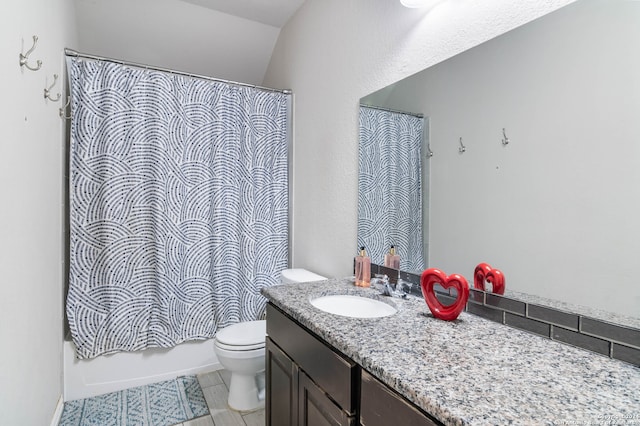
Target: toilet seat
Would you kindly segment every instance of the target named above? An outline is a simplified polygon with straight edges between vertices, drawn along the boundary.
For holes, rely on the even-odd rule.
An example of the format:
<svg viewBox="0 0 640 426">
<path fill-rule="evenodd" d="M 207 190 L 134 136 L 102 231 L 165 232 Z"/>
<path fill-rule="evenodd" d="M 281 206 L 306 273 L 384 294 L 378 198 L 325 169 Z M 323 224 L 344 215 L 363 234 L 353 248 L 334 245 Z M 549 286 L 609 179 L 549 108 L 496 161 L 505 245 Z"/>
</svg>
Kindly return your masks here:
<svg viewBox="0 0 640 426">
<path fill-rule="evenodd" d="M 247 351 L 264 348 L 265 347 L 265 343 L 250 345 L 230 345 L 224 344 L 216 340 L 215 344 L 218 348 L 223 349 L 229 351 Z"/>
<path fill-rule="evenodd" d="M 217 332 L 215 338 L 215 343 L 219 348 L 231 351 L 246 351 L 263 348 L 265 346 L 266 328 L 266 320 L 260 320 L 258 321 L 251 321 L 238 323 L 224 328 Z"/>
<path fill-rule="evenodd" d="M 266 321 L 262 320 L 234 324 L 219 330 L 214 338 L 214 351 L 221 366 L 231 372 L 227 402 L 231 408 L 241 411 L 250 411 L 265 405 L 265 383 L 264 379 L 266 364 Z M 301 269 L 282 271 L 281 277 L 282 283 L 323 280 L 325 278 Z"/>
</svg>

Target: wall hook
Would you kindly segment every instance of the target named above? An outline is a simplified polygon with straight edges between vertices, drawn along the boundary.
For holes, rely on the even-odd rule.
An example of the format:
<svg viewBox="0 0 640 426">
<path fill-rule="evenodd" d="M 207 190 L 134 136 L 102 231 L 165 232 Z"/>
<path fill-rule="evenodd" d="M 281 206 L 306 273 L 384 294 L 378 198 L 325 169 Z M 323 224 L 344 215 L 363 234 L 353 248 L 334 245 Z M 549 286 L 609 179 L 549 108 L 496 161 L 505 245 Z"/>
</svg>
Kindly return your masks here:
<svg viewBox="0 0 640 426">
<path fill-rule="evenodd" d="M 430 147 L 430 144 L 427 144 L 427 157 L 429 158 L 433 157 L 434 154 Z"/>
<path fill-rule="evenodd" d="M 459 146 L 459 151 L 460 153 L 464 153 L 466 150 L 466 148 L 463 143 L 462 138 L 461 136 L 459 139 L 460 148 Z"/>
<path fill-rule="evenodd" d="M 41 68 L 42 61 L 37 59 L 35 67 L 28 65 L 29 55 L 35 50 L 38 38 L 35 34 L 33 37 L 33 46 L 25 53 L 20 53 L 19 57 L 20 59 L 19 63 L 21 67 L 25 67 L 30 70 L 37 71 Z"/>
<path fill-rule="evenodd" d="M 71 119 L 71 115 L 70 113 L 67 117 L 66 112 L 67 109 L 70 105 L 70 96 L 67 96 L 67 101 L 63 107 L 59 108 L 59 114 L 61 118 L 66 120 Z"/>
<path fill-rule="evenodd" d="M 502 129 L 503 135 L 502 144 L 505 146 L 509 144 L 510 141 L 506 134 L 505 128 Z"/>
<path fill-rule="evenodd" d="M 44 98 L 54 102 L 60 101 L 61 95 L 59 92 L 55 98 L 51 97 L 51 92 L 50 94 L 51 89 L 55 86 L 56 82 L 57 82 L 58 76 L 57 74 L 54 74 L 54 80 L 51 86 L 47 88 L 44 89 Z"/>
</svg>

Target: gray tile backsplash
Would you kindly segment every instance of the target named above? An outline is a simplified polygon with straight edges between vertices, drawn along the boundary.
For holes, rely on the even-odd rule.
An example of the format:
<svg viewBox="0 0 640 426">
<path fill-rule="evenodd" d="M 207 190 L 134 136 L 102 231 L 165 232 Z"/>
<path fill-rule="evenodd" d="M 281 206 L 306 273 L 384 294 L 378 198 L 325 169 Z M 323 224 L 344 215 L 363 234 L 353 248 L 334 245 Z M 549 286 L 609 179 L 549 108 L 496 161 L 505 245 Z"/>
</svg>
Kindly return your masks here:
<svg viewBox="0 0 640 426">
<path fill-rule="evenodd" d="M 558 325 L 575 330 L 578 330 L 579 324 L 579 315 L 563 312 L 552 308 L 540 306 L 533 304 L 529 304 L 528 309 L 527 316 L 531 318 Z"/>
<path fill-rule="evenodd" d="M 636 347 L 640 349 L 640 330 L 625 327 L 600 321 L 594 319 L 583 317 L 580 329 L 581 333 L 602 337 L 628 345 Z"/>
<path fill-rule="evenodd" d="M 513 314 L 509 312 L 505 312 L 505 324 L 520 329 L 549 338 L 550 336 L 550 324 L 539 321 L 532 319 L 526 318 L 522 316 Z"/>
<path fill-rule="evenodd" d="M 542 306 L 470 288 L 466 311 L 492 321 L 497 322 L 544 337 L 604 355 L 629 363 L 640 366 L 640 329 L 612 324 L 608 322 L 546 306 Z M 371 268 L 372 274 L 383 273 L 391 277 L 402 280 L 405 290 L 410 288 L 412 294 L 422 298 L 420 283 L 421 274 L 395 270 L 372 264 Z M 453 303 L 454 299 L 438 293 L 438 298 L 443 304 Z"/>
<path fill-rule="evenodd" d="M 487 305 L 496 307 L 519 315 L 524 316 L 526 312 L 526 304 L 523 302 L 489 293 L 486 293 L 486 303 Z"/>
<path fill-rule="evenodd" d="M 467 311 L 474 314 L 482 317 L 496 322 L 503 323 L 504 310 L 496 309 L 492 308 L 485 305 L 481 305 L 473 303 L 467 303 Z"/>
<path fill-rule="evenodd" d="M 629 347 L 615 343 L 613 343 L 612 352 L 612 357 L 616 359 L 620 360 L 636 365 L 640 366 L 640 349 Z"/>
<path fill-rule="evenodd" d="M 469 302 L 474 303 L 481 304 L 485 304 L 485 297 L 486 293 L 482 291 L 473 289 L 470 289 L 469 298 Z"/>
<path fill-rule="evenodd" d="M 552 326 L 552 330 L 551 334 L 553 340 L 557 340 L 562 342 L 608 356 L 610 355 L 610 347 L 611 343 L 608 341 L 582 334 L 576 331 L 569 330 L 558 326 Z"/>
</svg>

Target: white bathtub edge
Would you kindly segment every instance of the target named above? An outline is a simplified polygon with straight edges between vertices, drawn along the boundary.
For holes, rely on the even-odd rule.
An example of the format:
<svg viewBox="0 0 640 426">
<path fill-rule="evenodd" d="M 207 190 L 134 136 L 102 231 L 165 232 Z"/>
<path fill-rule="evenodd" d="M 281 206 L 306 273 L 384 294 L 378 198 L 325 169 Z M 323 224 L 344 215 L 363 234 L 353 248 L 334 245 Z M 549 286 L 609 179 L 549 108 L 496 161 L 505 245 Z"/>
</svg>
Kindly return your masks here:
<svg viewBox="0 0 640 426">
<path fill-rule="evenodd" d="M 50 425 L 51 426 L 58 426 L 62 417 L 62 416 L 64 405 L 63 395 L 61 394 L 59 397 Z"/>
<path fill-rule="evenodd" d="M 156 348 L 138 352 L 128 353 L 120 353 L 99 357 L 89 360 L 76 360 L 73 342 L 65 341 L 63 347 L 64 369 L 64 386 L 63 401 L 67 401 L 86 398 L 183 376 L 223 369 L 214 352 L 213 339 L 204 341 L 188 342 L 169 349 L 162 349 Z"/>
</svg>

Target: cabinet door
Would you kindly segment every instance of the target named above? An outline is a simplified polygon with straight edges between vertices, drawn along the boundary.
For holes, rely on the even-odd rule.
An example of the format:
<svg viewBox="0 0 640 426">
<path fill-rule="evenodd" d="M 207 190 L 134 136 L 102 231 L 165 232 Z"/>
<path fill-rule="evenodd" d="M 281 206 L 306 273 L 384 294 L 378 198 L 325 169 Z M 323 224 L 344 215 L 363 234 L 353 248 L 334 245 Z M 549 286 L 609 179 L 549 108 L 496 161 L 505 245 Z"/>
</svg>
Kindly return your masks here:
<svg viewBox="0 0 640 426">
<path fill-rule="evenodd" d="M 384 384 L 362 369 L 361 392 L 361 403 L 360 424 L 363 426 L 387 426 L 391 425 L 414 426 L 437 426 L 442 424 L 428 416 L 390 389 Z"/>
<path fill-rule="evenodd" d="M 323 341 L 312 334 L 271 304 L 267 304 L 267 334 L 278 347 L 282 350 L 318 385 L 343 409 L 351 415 L 355 415 L 357 404 L 357 390 L 355 386 L 359 380 L 359 369 L 353 361 L 336 352 Z"/>
<path fill-rule="evenodd" d="M 297 409 L 298 403 L 298 368 L 296 365 L 271 339 L 266 337 L 266 399 L 265 404 L 266 426 L 296 426 L 298 415 Z"/>
<path fill-rule="evenodd" d="M 299 426 L 350 426 L 354 425 L 354 418 L 350 417 L 333 402 L 328 397 L 304 372 L 299 371 L 299 404 L 298 408 L 299 412 Z"/>
</svg>

